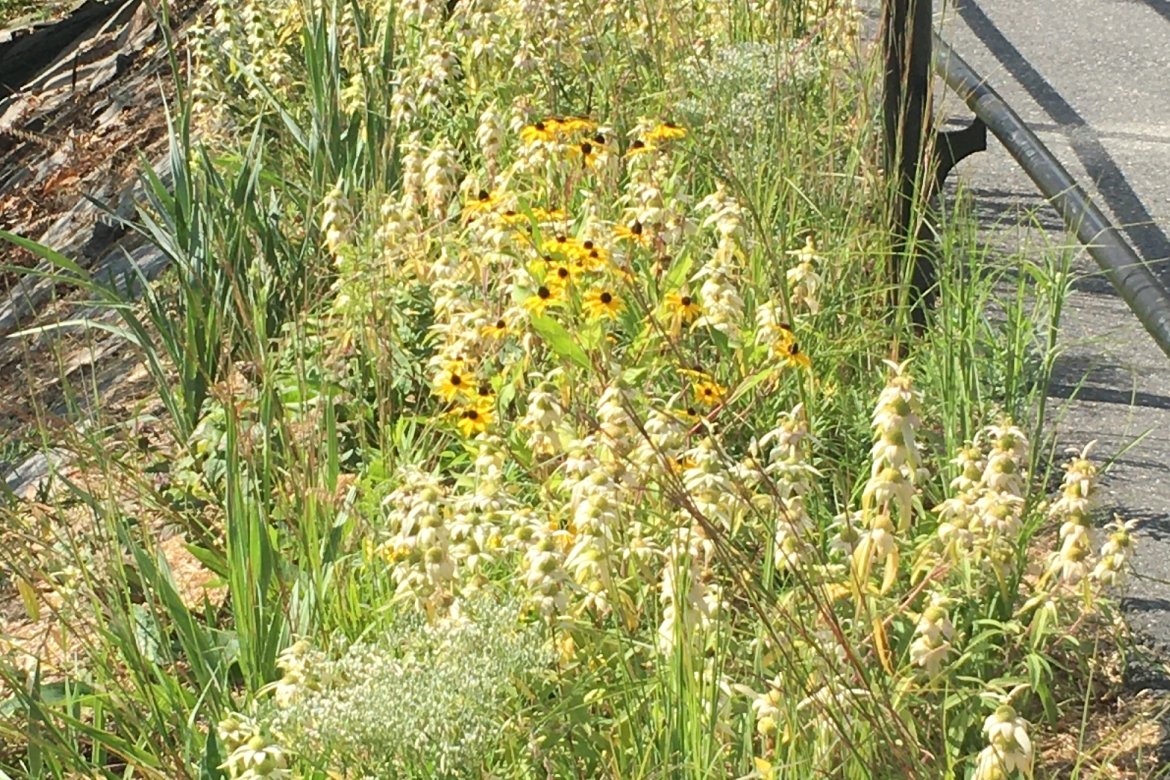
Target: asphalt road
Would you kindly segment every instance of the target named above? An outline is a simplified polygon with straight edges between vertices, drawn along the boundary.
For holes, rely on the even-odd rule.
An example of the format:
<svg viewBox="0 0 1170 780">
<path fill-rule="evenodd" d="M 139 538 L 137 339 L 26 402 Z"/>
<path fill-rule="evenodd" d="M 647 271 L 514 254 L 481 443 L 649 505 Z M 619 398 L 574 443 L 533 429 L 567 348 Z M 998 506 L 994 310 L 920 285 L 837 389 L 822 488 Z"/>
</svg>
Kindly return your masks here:
<svg viewBox="0 0 1170 780">
<path fill-rule="evenodd" d="M 1170 40 L 1170 0 L 966 0 L 945 8 L 936 0 L 936 26 L 962 57 L 1008 101 L 1124 233 L 1139 254 L 1170 287 Z M 1103 277 L 1088 275 L 1077 282 L 1061 331 L 1063 352 L 1050 396 L 1058 442 L 1073 448 L 1097 439 L 1096 457 L 1114 459 L 1103 481 L 1101 504 L 1106 518 L 1114 512 L 1140 520 L 1135 570 L 1123 603 L 1131 627 L 1170 659 L 1170 364 Z M 1009 247 L 1071 244 L 1057 216 L 1001 145 L 991 137 L 988 150 L 961 163 L 954 174 L 971 194 L 989 239 Z M 947 117 L 964 117 L 970 114 L 956 97 L 936 94 L 936 108 Z M 1090 275 L 1097 267 L 1082 250 L 1076 265 Z"/>
</svg>

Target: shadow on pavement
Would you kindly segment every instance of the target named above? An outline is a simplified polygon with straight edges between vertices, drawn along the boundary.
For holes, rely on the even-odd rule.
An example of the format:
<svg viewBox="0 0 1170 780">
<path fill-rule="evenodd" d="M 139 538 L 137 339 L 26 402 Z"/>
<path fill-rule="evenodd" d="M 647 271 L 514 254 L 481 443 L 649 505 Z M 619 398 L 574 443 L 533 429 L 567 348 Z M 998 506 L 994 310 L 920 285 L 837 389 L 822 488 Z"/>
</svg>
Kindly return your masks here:
<svg viewBox="0 0 1170 780">
<path fill-rule="evenodd" d="M 1121 223 L 1118 227 L 1164 285 L 1170 283 L 1170 238 L 1155 224 L 1152 216 L 1093 130 L 1080 115 L 1012 44 L 986 14 L 971 0 L 960 0 L 955 7 L 958 15 L 994 56 L 1060 128 L 1077 157 L 1097 186 L 1101 199 Z M 1162 0 L 1146 0 L 1148 5 L 1170 20 L 1170 5 Z"/>
</svg>

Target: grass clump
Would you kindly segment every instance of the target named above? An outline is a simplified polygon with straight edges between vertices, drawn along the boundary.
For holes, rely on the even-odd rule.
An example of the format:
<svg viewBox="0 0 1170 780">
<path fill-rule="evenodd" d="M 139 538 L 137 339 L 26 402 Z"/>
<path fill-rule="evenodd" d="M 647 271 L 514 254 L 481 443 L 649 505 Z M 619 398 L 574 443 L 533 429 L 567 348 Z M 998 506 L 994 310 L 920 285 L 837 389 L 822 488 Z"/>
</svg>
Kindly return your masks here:
<svg viewBox="0 0 1170 780">
<path fill-rule="evenodd" d="M 99 770 L 113 776 L 254 777 L 1005 777 L 1034 771 L 1036 731 L 1086 696 L 1093 630 L 1110 611 L 1101 590 L 1125 570 L 1130 547 L 1123 527 L 1098 554 L 1087 537 L 1095 472 L 1084 457 L 1070 465 L 1060 500 L 1046 503 L 1035 412 L 1069 275 L 1059 256 L 1027 266 L 1035 293 L 1001 296 L 1005 272 L 975 272 L 969 224 L 944 225 L 938 310 L 920 335 L 888 303 L 905 283 L 882 227 L 873 127 L 850 9 L 840 5 L 493 3 L 299 3 L 212 7 L 173 126 L 173 185 L 153 182 L 138 228 L 174 261 L 171 282 L 132 307 L 44 248 L 63 278 L 112 303 L 157 383 L 151 442 L 130 447 L 124 420 L 101 419 L 73 443 L 74 460 L 4 561 L 30 612 L 51 613 L 71 663 L 24 653 L 4 671 L 10 689 L 0 766 L 36 777 Z M 799 69 L 752 85 L 733 77 L 743 58 L 761 75 L 799 56 Z M 43 606 L 69 564 L 70 599 Z M 1060 550 L 1050 561 L 1034 551 L 1057 528 Z M 200 590 L 175 574 L 198 572 Z M 736 110 L 753 132 L 735 133 Z"/>
</svg>

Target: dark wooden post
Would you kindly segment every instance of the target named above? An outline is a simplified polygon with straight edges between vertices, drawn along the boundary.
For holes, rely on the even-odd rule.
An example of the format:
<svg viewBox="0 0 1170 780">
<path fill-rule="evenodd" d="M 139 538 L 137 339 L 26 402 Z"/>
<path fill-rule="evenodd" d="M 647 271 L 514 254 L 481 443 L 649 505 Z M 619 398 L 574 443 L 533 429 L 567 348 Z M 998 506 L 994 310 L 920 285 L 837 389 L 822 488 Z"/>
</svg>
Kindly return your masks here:
<svg viewBox="0 0 1170 780">
<path fill-rule="evenodd" d="M 926 151 L 924 143 L 930 132 L 931 111 L 930 92 L 932 26 L 932 0 L 883 0 L 883 30 L 885 53 L 884 96 L 883 101 L 886 172 L 891 181 L 890 217 L 894 240 L 894 264 L 912 252 L 912 310 L 914 323 L 924 325 L 936 276 L 933 261 L 921 251 L 912 234 L 917 215 L 915 205 L 924 201 L 926 178 L 923 173 Z"/>
</svg>

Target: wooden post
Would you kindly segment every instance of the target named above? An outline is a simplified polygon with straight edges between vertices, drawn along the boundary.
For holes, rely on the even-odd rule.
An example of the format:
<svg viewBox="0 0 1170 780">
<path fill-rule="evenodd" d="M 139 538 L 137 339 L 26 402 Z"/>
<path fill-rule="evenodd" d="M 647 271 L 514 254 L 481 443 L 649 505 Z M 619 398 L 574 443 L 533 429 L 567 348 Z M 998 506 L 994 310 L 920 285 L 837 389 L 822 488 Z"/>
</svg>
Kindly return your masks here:
<svg viewBox="0 0 1170 780">
<path fill-rule="evenodd" d="M 895 264 L 911 252 L 912 317 L 916 325 L 924 325 L 936 278 L 933 261 L 923 253 L 912 233 L 917 216 L 915 205 L 923 202 L 927 176 L 923 175 L 926 150 L 923 143 L 930 132 L 931 110 L 930 93 L 932 26 L 932 0 L 883 0 L 883 33 L 885 52 L 884 94 L 883 103 L 886 171 L 892 181 L 890 211 Z"/>
</svg>

